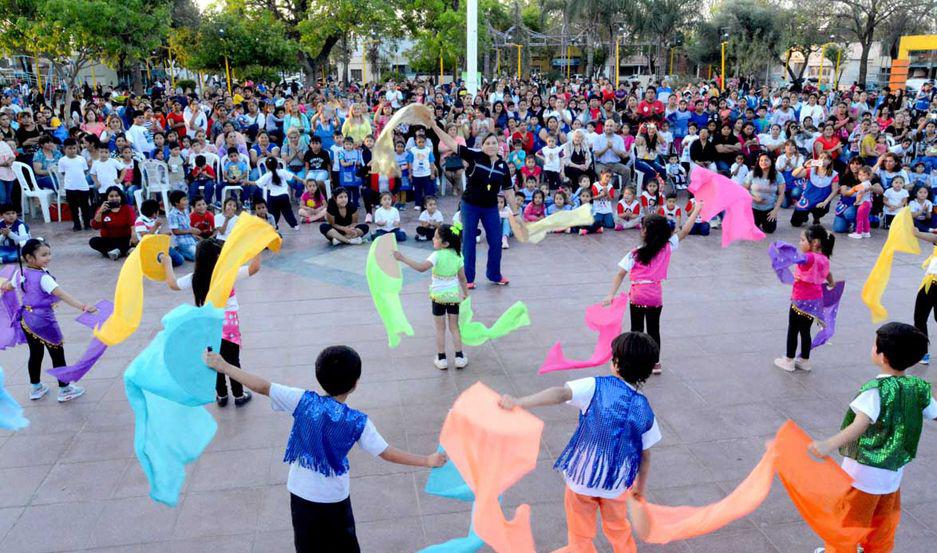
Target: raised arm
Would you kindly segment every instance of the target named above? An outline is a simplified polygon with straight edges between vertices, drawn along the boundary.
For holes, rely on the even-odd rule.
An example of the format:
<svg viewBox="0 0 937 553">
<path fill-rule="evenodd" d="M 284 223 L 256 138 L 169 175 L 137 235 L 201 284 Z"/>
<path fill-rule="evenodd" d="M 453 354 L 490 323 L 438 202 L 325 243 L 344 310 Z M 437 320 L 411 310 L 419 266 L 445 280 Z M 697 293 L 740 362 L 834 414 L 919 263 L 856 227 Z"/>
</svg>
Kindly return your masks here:
<svg viewBox="0 0 937 553">
<path fill-rule="evenodd" d="M 203 360 L 208 367 L 219 373 L 227 375 L 234 380 L 236 380 L 253 391 L 269 397 L 270 392 L 271 382 L 256 375 L 252 374 L 232 365 L 224 360 L 218 353 L 208 350 L 203 355 Z"/>
<path fill-rule="evenodd" d="M 418 262 L 406 256 L 398 251 L 394 251 L 393 255 L 395 259 L 404 263 L 413 269 L 419 272 L 424 272 L 432 268 L 433 264 L 429 261 Z"/>
<path fill-rule="evenodd" d="M 678 239 L 682 241 L 684 239 L 689 235 L 702 208 L 704 203 L 702 200 L 698 200 L 692 211 L 688 216 L 682 227 L 678 232 Z"/>
<path fill-rule="evenodd" d="M 501 397 L 499 404 L 502 408 L 510 410 L 516 407 L 528 408 L 541 406 L 561 404 L 572 399 L 573 395 L 571 389 L 565 385 L 548 388 L 540 392 L 518 398 L 506 394 Z"/>
</svg>

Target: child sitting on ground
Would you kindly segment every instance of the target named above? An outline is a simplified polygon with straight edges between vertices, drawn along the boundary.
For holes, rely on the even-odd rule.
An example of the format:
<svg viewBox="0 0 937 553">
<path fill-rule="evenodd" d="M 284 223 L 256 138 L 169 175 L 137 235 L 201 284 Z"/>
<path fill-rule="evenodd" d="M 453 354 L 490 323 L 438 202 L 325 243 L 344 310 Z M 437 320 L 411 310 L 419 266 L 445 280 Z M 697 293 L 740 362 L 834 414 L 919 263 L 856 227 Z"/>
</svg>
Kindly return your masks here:
<svg viewBox="0 0 937 553">
<path fill-rule="evenodd" d="M 621 231 L 627 229 L 636 228 L 640 227 L 642 217 L 641 204 L 635 197 L 635 191 L 633 187 L 627 186 L 623 191 L 621 195 L 621 199 L 618 203 L 617 208 L 617 217 L 615 231 Z"/>
<path fill-rule="evenodd" d="M 677 196 L 675 192 L 672 192 L 667 195 L 664 205 L 659 209 L 659 214 L 664 216 L 667 220 L 672 229 L 682 226 L 682 215 L 681 208 L 677 206 Z"/>
<path fill-rule="evenodd" d="M 424 198 L 424 209 L 420 214 L 415 239 L 418 241 L 424 241 L 431 240 L 435 234 L 437 228 L 444 223 L 444 217 L 441 211 L 437 207 L 438 203 L 436 197 L 431 195 Z"/>
<path fill-rule="evenodd" d="M 215 224 L 214 213 L 208 209 L 208 205 L 205 199 L 200 196 L 196 196 L 193 205 L 193 210 L 190 216 L 190 223 L 191 227 L 198 230 L 200 239 L 207 239 L 212 237 L 215 233 Z"/>
<path fill-rule="evenodd" d="M 29 228 L 18 216 L 15 208 L 9 204 L 5 204 L 0 207 L 0 249 L 0 263 L 10 263 L 17 262 L 20 257 L 20 248 L 30 239 Z"/>
<path fill-rule="evenodd" d="M 290 493 L 290 506 L 296 552 L 304 553 L 319 551 L 359 551 L 355 523 L 349 495 L 349 464 L 347 456 L 356 443 L 369 454 L 397 464 L 425 467 L 440 467 L 446 462 L 445 454 L 415 455 L 388 445 L 367 415 L 346 405 L 347 397 L 356 389 L 361 373 L 361 359 L 353 349 L 346 346 L 331 346 L 321 352 L 315 362 L 315 376 L 324 393 L 276 384 L 229 364 L 217 352 L 205 352 L 205 363 L 213 369 L 239 382 L 252 391 L 269 397 L 273 411 L 289 413 L 293 418 L 293 424 L 283 461 L 291 465 L 286 487 Z"/>
<path fill-rule="evenodd" d="M 400 227 L 400 214 L 398 209 L 393 206 L 393 197 L 388 191 L 380 194 L 379 200 L 380 204 L 374 211 L 373 222 L 376 228 L 372 234 L 372 240 L 385 234 L 392 233 L 395 235 L 397 242 L 401 242 L 406 241 L 407 235 Z"/>
<path fill-rule="evenodd" d="M 304 191 L 300 199 L 300 206 L 298 212 L 301 224 L 309 224 L 324 219 L 327 206 L 327 200 L 323 191 L 324 186 L 324 182 L 320 182 L 310 178 L 307 178 L 304 184 Z"/>
<path fill-rule="evenodd" d="M 532 197 L 532 201 L 524 208 L 524 220 L 527 222 L 534 222 L 543 219 L 545 216 L 544 193 L 539 190 L 534 190 Z"/>
</svg>

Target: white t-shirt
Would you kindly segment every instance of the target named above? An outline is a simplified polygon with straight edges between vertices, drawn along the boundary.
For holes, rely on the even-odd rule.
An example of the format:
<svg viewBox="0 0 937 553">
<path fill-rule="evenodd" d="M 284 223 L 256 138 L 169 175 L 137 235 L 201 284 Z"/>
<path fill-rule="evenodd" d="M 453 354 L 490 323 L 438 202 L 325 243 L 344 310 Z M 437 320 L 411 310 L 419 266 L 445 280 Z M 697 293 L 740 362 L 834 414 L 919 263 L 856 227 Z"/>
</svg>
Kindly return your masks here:
<svg viewBox="0 0 937 553">
<path fill-rule="evenodd" d="M 349 497 L 350 482 L 349 473 L 336 476 L 327 476 L 302 467 L 296 463 L 291 463 L 287 483 L 287 487 L 290 492 L 308 501 L 320 503 L 337 503 Z M 292 414 L 305 393 L 303 389 L 289 387 L 273 383 L 270 389 L 271 406 L 273 410 Z M 369 417 L 364 430 L 356 444 L 372 456 L 379 456 L 388 448 L 388 444 L 378 432 Z"/>
<path fill-rule="evenodd" d="M 223 241 L 227 239 L 232 231 L 236 223 L 238 218 L 238 213 L 232 216 L 230 221 L 224 233 L 218 232 L 220 233 L 216 235 L 216 239 Z M 226 218 L 224 215 L 220 215 L 220 216 L 216 218 L 216 229 L 221 229 L 224 225 Z"/>
<path fill-rule="evenodd" d="M 177 285 L 182 290 L 192 290 L 192 273 L 191 273 L 177 279 Z M 239 310 L 239 305 L 236 294 L 231 294 L 228 298 L 224 310 L 227 312 L 235 312 Z M 249 276 L 249 269 L 246 265 L 239 268 L 236 277 L 236 281 L 240 280 Z"/>
<path fill-rule="evenodd" d="M 851 458 L 845 457 L 842 463 L 842 469 L 854 480 L 852 486 L 857 489 L 866 493 L 876 495 L 883 495 L 892 493 L 899 490 L 903 474 L 903 467 L 895 471 L 863 465 Z M 857 414 L 862 413 L 869 417 L 873 425 L 877 420 L 881 411 L 881 397 L 878 389 L 871 389 L 862 393 L 850 403 L 850 408 Z M 930 404 L 922 412 L 924 419 L 937 419 L 937 402 L 931 397 Z M 876 378 L 885 378 L 890 375 L 880 374 Z"/>
<path fill-rule="evenodd" d="M 109 187 L 118 185 L 118 178 L 121 167 L 120 162 L 113 158 L 109 158 L 103 161 L 99 160 L 94 160 L 91 166 L 90 175 L 96 176 L 98 184 L 98 192 L 103 194 Z"/>
<path fill-rule="evenodd" d="M 269 171 L 256 180 L 256 186 L 266 189 L 271 197 L 288 195 L 289 191 L 289 182 L 296 176 L 292 173 L 284 169 L 278 169 L 277 172 L 280 178 L 280 184 L 273 183 L 273 173 Z"/>
<path fill-rule="evenodd" d="M 622 269 L 628 272 L 630 272 L 634 266 L 635 262 L 634 252 L 630 252 L 622 258 L 618 265 Z M 671 251 L 678 249 L 680 240 L 678 235 L 674 232 L 669 239 L 669 243 L 671 247 Z"/>
<path fill-rule="evenodd" d="M 40 287 L 45 293 L 50 294 L 58 287 L 56 280 L 43 268 L 43 274 L 40 280 Z M 25 279 L 21 271 L 17 270 L 11 279 L 11 284 L 15 287 L 20 287 L 23 283 Z"/>
<path fill-rule="evenodd" d="M 903 203 L 909 196 L 909 192 L 903 188 L 896 190 L 893 188 L 888 188 L 884 193 L 885 202 L 894 206 L 898 206 L 900 207 L 890 208 L 886 205 L 883 209 L 885 215 L 896 215 L 899 211 Z"/>
<path fill-rule="evenodd" d="M 541 153 L 545 161 L 543 167 L 544 171 L 560 172 L 560 155 L 563 150 L 563 146 L 557 146 L 552 148 L 545 146 L 541 149 Z"/>
<path fill-rule="evenodd" d="M 430 214 L 429 211 L 424 209 L 420 214 L 418 220 L 421 222 L 427 222 L 432 223 L 437 226 L 444 222 L 443 213 L 437 208 L 434 213 Z"/>
<path fill-rule="evenodd" d="M 413 159 L 411 167 L 411 175 L 414 177 L 426 177 L 432 175 L 431 167 L 433 151 L 427 140 L 427 145 L 423 148 L 412 147 L 410 150 Z"/>
<path fill-rule="evenodd" d="M 393 207 L 385 208 L 383 206 L 375 209 L 374 213 L 373 222 L 377 230 L 392 232 L 399 227 L 400 221 L 399 209 Z"/>
<path fill-rule="evenodd" d="M 572 393 L 572 398 L 566 403 L 579 409 L 582 414 L 586 413 L 594 395 L 596 386 L 596 377 L 587 377 L 566 382 L 566 386 Z M 624 482 L 618 487 L 611 490 L 600 488 L 591 488 L 577 484 L 564 474 L 567 486 L 575 493 L 588 496 L 607 498 L 616 498 L 626 491 Z M 658 423 L 655 417 L 652 427 L 642 435 L 642 449 L 647 450 L 659 442 L 662 438 Z M 634 387 L 626 382 L 628 386 L 634 390 Z M 604 479 L 601 476 L 598 480 Z M 587 465 L 592 463 L 587 461 Z"/>
<path fill-rule="evenodd" d="M 88 169 L 87 161 L 83 157 L 77 156 L 73 158 L 63 157 L 58 162 L 59 171 L 63 174 L 63 182 L 65 190 L 83 191 L 89 191 L 89 186 L 85 176 Z"/>
</svg>

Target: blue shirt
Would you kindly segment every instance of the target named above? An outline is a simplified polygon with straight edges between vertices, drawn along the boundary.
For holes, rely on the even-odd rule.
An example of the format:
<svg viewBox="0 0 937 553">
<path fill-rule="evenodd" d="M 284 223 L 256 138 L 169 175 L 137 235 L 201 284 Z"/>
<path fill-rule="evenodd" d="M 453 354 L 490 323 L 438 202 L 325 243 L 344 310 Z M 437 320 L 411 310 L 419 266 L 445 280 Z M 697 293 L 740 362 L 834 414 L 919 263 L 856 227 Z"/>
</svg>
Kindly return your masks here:
<svg viewBox="0 0 937 553">
<path fill-rule="evenodd" d="M 171 230 L 191 230 L 189 210 L 182 211 L 175 207 L 172 207 L 167 214 L 167 219 Z M 195 236 L 188 234 L 181 235 L 171 234 L 171 243 L 173 247 L 184 246 L 182 247 L 194 246 L 197 242 Z"/>
</svg>

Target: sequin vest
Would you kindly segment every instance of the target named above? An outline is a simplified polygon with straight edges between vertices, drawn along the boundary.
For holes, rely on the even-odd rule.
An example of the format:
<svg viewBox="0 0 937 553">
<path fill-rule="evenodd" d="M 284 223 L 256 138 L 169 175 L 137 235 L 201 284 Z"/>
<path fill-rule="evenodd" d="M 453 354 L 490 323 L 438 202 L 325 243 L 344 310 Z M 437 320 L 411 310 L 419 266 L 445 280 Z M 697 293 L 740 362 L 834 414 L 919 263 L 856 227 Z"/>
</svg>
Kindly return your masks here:
<svg viewBox="0 0 937 553">
<path fill-rule="evenodd" d="M 654 414 L 645 396 L 635 391 L 623 381 L 613 376 L 595 377 L 596 385 L 595 392 L 585 414 L 580 413 L 578 427 L 566 447 L 555 462 L 554 469 L 564 472 L 569 480 L 581 486 L 610 490 L 618 488 L 623 483 L 625 488 L 630 488 L 637 474 L 643 449 L 642 435 L 653 427 Z"/>
<path fill-rule="evenodd" d="M 293 413 L 294 421 L 283 461 L 287 463 L 297 463 L 302 467 L 326 476 L 337 476 L 347 473 L 349 469 L 347 454 L 361 436 L 367 422 L 367 415 L 329 397 L 321 396 L 311 391 L 306 391 Z"/>
<path fill-rule="evenodd" d="M 931 399 L 931 384 L 915 376 L 875 378 L 862 386 L 859 393 L 877 389 L 880 395 L 881 405 L 879 417 L 857 441 L 847 444 L 840 448 L 840 453 L 845 457 L 849 457 L 864 465 L 895 471 L 907 464 L 915 458 L 923 424 L 922 411 L 928 406 Z M 848 409 L 842 425 L 844 429 L 855 420 L 855 413 Z"/>
</svg>

